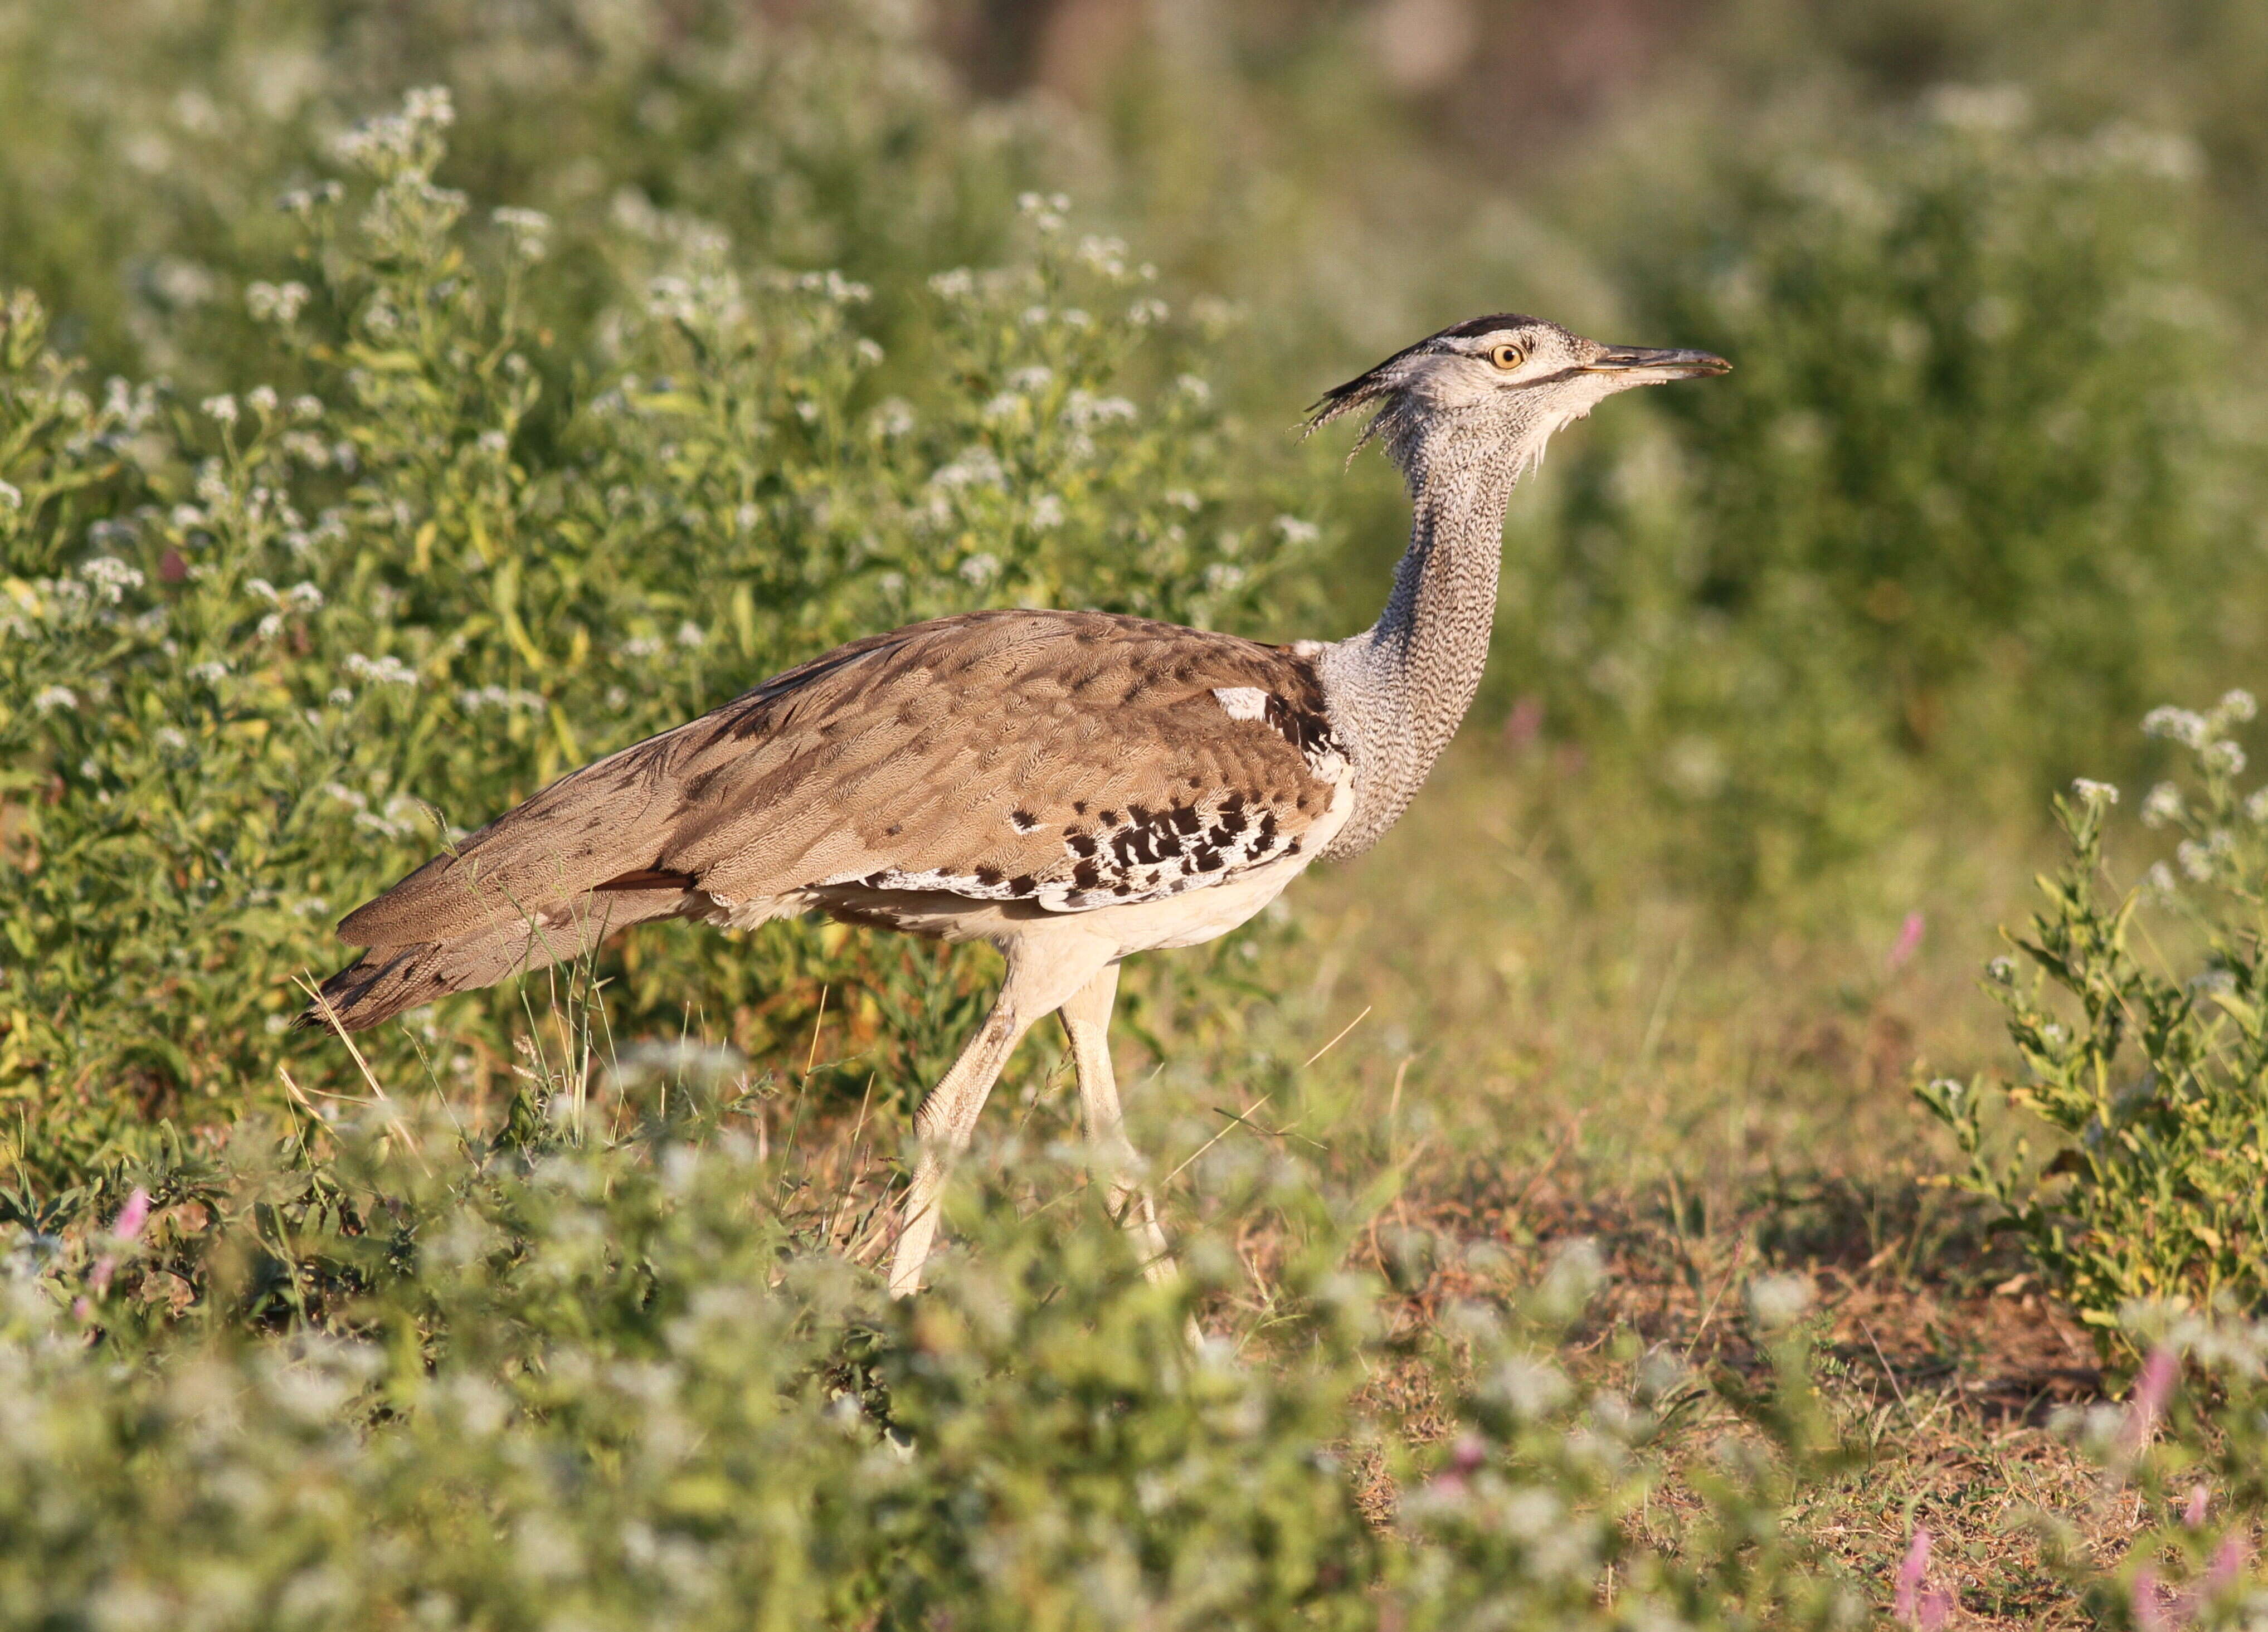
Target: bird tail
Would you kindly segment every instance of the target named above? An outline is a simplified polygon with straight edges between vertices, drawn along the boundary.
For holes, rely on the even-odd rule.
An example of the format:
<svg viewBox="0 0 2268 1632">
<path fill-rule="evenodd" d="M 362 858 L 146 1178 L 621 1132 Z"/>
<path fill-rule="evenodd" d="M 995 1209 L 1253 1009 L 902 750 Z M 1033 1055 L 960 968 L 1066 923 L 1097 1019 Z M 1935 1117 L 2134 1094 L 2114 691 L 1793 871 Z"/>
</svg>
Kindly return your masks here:
<svg viewBox="0 0 2268 1632">
<path fill-rule="evenodd" d="M 582 895 L 572 906 L 453 937 L 372 947 L 321 984 L 320 996 L 292 1021 L 294 1027 L 364 1031 L 409 1009 L 453 993 L 490 986 L 511 976 L 573 960 L 595 950 L 607 935 L 640 922 L 683 915 L 688 909 L 688 893 L 683 887 L 602 889 Z"/>
</svg>

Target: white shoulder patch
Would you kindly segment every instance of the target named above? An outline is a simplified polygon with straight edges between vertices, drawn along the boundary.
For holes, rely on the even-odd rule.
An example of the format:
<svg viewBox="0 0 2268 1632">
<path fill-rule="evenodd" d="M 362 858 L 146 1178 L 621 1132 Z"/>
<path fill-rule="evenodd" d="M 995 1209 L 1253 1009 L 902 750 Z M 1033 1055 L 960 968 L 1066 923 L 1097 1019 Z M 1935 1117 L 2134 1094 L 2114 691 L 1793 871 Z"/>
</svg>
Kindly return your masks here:
<svg viewBox="0 0 2268 1632">
<path fill-rule="evenodd" d="M 1268 694 L 1261 688 L 1248 687 L 1213 687 L 1213 693 L 1226 714 L 1233 718 L 1241 720 L 1258 720 L 1265 717 Z"/>
</svg>

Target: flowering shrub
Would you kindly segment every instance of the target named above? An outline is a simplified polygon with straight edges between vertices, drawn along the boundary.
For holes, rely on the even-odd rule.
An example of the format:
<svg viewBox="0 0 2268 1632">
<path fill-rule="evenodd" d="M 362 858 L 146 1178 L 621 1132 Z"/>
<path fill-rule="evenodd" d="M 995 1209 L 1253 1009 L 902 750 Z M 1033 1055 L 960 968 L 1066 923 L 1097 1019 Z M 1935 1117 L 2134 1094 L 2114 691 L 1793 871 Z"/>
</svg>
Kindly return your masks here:
<svg viewBox="0 0 2268 1632">
<path fill-rule="evenodd" d="M 1092 1187 L 1044 1219 L 998 1203 L 970 1210 L 971 1250 L 947 1255 L 932 1290 L 899 1303 L 771 1202 L 784 1178 L 698 1079 L 679 1084 L 692 1112 L 613 1143 L 580 1133 L 556 1081 L 527 1092 L 511 1136 L 460 1142 L 441 1120 L 304 1118 L 267 1165 L 155 1167 L 112 1221 L 18 1239 L 0 1292 L 0 1614 L 12 1622 L 519 1625 L 865 1627 L 1370 1626 L 1388 1614 L 1407 1627 L 1855 1625 L 1860 1600 L 1777 1524 L 1790 1486 L 1832 1452 L 1806 1374 L 1799 1299 L 1767 1297 L 1778 1387 L 1748 1409 L 1762 1433 L 1723 1447 L 1675 1549 L 1642 1543 L 1626 1524 L 1661 1478 L 1657 1452 L 1707 1386 L 1666 1351 L 1637 1368 L 1631 1394 L 1576 1381 L 1555 1353 L 1599 1283 L 1596 1254 L 1572 1248 L 1530 1295 L 1461 1306 L 1437 1371 L 1452 1436 L 1416 1459 L 1353 1402 L 1361 1378 L 1396 1356 L 1373 1286 L 1337 1268 L 1356 1221 L 1330 1213 L 1316 1175 L 1283 1164 L 1205 1163 L 1197 1179 L 1216 1225 L 1185 1243 L 1186 1276 L 1153 1287 Z M 1263 1347 L 1185 1338 L 1190 1309 L 1245 1277 L 1233 1244 L 1260 1208 L 1297 1221 Z M 1366 1519 L 1359 1496 L 1381 1467 L 1410 1490 L 1395 1523 Z"/>
<path fill-rule="evenodd" d="M 2141 804 L 2145 823 L 2179 833 L 2176 867 L 2158 860 L 2134 886 L 2116 886 L 2104 857 L 2104 827 L 2120 796 L 2115 786 L 2083 780 L 2055 805 L 2073 851 L 2054 878 L 2042 881 L 2048 904 L 2016 945 L 2033 969 L 2027 979 L 2011 957 L 1996 958 L 1986 974 L 2028 1071 L 2020 1084 L 1933 1082 L 1918 1090 L 1924 1105 L 1953 1131 L 1970 1165 L 1958 1183 L 1997 1206 L 2050 1283 L 2110 1342 L 2118 1334 L 2122 1309 L 2136 1299 L 2202 1312 L 2226 1305 L 2250 1314 L 2268 1307 L 2268 1189 L 2261 1182 L 2268 1163 L 2268 791 L 2240 792 L 2247 756 L 2230 733 L 2255 716 L 2253 698 L 2233 691 L 2211 710 L 2154 709 L 2145 729 L 2187 751 L 2191 783 L 2161 783 Z M 2007 1103 L 2034 1114 L 2061 1136 L 2043 1166 L 2022 1136 L 2005 1147 L 1993 1139 L 1990 1108 Z M 2169 964 L 2144 923 L 2145 913 L 2183 932 L 2171 945 L 2198 947 L 2192 974 Z"/>
<path fill-rule="evenodd" d="M 96 1158 L 125 1118 L 220 1116 L 274 1083 L 296 977 L 338 960 L 327 924 L 457 834 L 587 759 L 688 717 L 803 657 L 862 631 L 981 605 L 1075 603 L 1192 621 L 1233 620 L 1287 548 L 1265 494 L 1231 500 L 1220 421 L 1143 268 L 1116 240 L 1072 232 L 1058 200 L 1025 201 L 1026 258 L 996 270 L 939 273 L 913 366 L 898 366 L 859 325 L 870 291 L 847 277 L 744 267 L 716 229 L 670 215 L 637 217 L 610 243 L 617 279 L 595 323 L 565 335 L 532 316 L 552 266 L 544 217 L 509 208 L 475 223 L 466 197 L 434 181 L 453 104 L 437 89 L 354 129 L 336 145 L 349 176 L 288 196 L 304 237 L 294 277 L 251 283 L 246 307 L 270 337 L 270 384 L 181 401 L 153 386 L 81 389 L 27 296 L 7 305 L 0 375 L 0 1093 L 50 1107 L 90 1102 L 26 1154 L 63 1173 Z M 864 945 L 784 927 L 734 958 L 649 936 L 609 965 L 616 1022 L 678 1030 L 690 1011 L 747 1046 L 770 1040 L 761 1005 L 861 973 L 868 1036 L 886 1009 L 927 1010 L 942 1036 L 962 1017 L 930 990 L 954 966 L 918 952 L 863 968 Z M 509 992 L 466 1001 L 387 1055 L 410 1077 L 500 1070 Z M 338 1070 L 337 1049 L 300 1046 L 302 1076 Z M 922 1050 L 938 1040 L 916 1027 L 887 1045 Z M 938 1062 L 921 1056 L 902 1074 L 908 1093 Z M 1138 347 L 1155 354 L 1142 386 L 1127 365 Z"/>
</svg>

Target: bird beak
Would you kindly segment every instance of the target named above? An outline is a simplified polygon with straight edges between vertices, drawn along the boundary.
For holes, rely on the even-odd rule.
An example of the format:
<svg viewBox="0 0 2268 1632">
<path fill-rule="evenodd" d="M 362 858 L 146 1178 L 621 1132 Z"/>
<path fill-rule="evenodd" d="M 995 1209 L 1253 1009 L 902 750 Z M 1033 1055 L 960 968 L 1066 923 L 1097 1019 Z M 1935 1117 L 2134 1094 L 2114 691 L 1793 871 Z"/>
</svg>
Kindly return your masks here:
<svg viewBox="0 0 2268 1632">
<path fill-rule="evenodd" d="M 1622 377 L 1623 383 L 1636 385 L 1725 374 L 1732 365 L 1720 357 L 1701 350 L 1611 346 L 1581 368 L 1583 371 L 1612 373 Z"/>
</svg>

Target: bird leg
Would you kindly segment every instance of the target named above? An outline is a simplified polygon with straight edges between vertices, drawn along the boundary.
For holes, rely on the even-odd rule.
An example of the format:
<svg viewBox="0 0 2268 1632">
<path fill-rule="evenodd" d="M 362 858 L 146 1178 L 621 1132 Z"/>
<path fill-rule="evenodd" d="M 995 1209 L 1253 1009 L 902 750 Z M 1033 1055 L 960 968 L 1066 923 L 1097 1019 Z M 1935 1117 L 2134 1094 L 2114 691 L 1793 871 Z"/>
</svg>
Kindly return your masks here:
<svg viewBox="0 0 2268 1632">
<path fill-rule="evenodd" d="M 1029 1024 L 1017 1015 L 1012 1001 L 1014 981 L 1005 984 L 991 1011 L 943 1079 L 920 1106 L 915 1121 L 922 1148 L 902 1209 L 903 1222 L 888 1278 L 891 1297 L 906 1298 L 919 1290 L 922 1271 L 936 1235 L 942 1190 L 954 1160 L 968 1144 L 985 1099 Z"/>
<path fill-rule="evenodd" d="M 1108 1205 L 1113 1214 L 1136 1239 L 1142 1253 L 1145 1276 L 1156 1283 L 1171 1278 L 1176 1271 L 1150 1194 L 1134 1177 L 1140 1160 L 1123 1131 L 1122 1110 L 1108 1048 L 1108 1031 L 1116 996 L 1119 966 L 1108 963 L 1063 1004 L 1058 1013 L 1071 1046 L 1088 1137 L 1100 1166 L 1108 1177 Z"/>
</svg>

